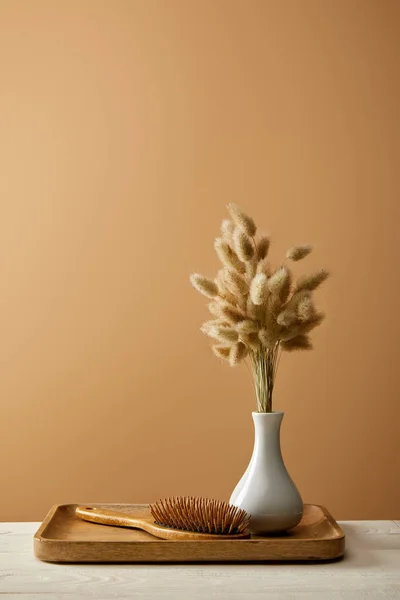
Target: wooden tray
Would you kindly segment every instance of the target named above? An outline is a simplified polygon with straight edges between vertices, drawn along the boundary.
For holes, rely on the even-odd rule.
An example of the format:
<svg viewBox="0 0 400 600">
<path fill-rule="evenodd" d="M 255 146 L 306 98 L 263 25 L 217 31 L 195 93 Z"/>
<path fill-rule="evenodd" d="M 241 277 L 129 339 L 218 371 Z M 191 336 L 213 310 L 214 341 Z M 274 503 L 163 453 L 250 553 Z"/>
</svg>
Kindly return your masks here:
<svg viewBox="0 0 400 600">
<path fill-rule="evenodd" d="M 298 526 L 286 534 L 273 537 L 264 537 L 254 536 L 246 540 L 188 541 L 164 541 L 138 530 L 99 525 L 84 521 L 74 515 L 77 504 L 55 505 L 50 511 L 34 537 L 34 552 L 39 559 L 52 562 L 86 563 L 101 562 L 107 563 L 126 562 L 132 563 L 141 562 L 157 563 L 162 562 L 228 562 L 267 561 L 312 561 L 331 560 L 342 556 L 344 552 L 344 535 L 340 527 L 325 508 L 315 505 L 305 505 L 303 518 Z M 149 510 L 147 505 L 99 504 L 103 508 L 108 508 L 132 514 L 136 516 L 148 514 Z"/>
</svg>

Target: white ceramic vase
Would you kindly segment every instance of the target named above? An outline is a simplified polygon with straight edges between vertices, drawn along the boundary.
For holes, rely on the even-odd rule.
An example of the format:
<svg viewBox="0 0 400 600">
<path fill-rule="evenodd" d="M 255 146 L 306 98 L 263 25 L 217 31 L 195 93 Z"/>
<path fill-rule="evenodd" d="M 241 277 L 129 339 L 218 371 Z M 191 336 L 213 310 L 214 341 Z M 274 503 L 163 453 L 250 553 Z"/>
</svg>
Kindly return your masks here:
<svg viewBox="0 0 400 600">
<path fill-rule="evenodd" d="M 260 413 L 252 412 L 255 431 L 255 439 L 252 457 L 246 471 L 234 490 L 229 503 L 244 509 L 251 515 L 251 519 L 249 528 L 252 533 L 260 535 L 272 533 L 284 532 L 296 526 L 301 520 L 303 509 L 302 499 L 295 485 L 289 475 L 283 461 L 280 444 L 280 429 L 284 412 Z"/>
</svg>

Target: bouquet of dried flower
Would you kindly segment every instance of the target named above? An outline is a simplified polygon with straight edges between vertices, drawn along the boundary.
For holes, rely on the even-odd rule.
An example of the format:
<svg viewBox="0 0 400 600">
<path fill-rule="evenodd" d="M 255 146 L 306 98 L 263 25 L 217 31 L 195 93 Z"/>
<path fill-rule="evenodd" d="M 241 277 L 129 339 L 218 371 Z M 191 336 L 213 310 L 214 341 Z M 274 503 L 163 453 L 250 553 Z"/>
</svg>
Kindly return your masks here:
<svg viewBox="0 0 400 600">
<path fill-rule="evenodd" d="M 272 271 L 268 259 L 270 241 L 268 236 L 262 236 L 256 239 L 256 227 L 254 221 L 240 210 L 238 206 L 232 203 L 227 206 L 231 219 L 222 221 L 221 234 L 215 241 L 215 248 L 223 267 L 219 270 L 215 281 L 197 273 L 191 275 L 190 280 L 195 289 L 212 301 L 207 305 L 214 319 L 203 323 L 201 330 L 213 339 L 212 349 L 216 356 L 227 361 L 233 367 L 248 357 L 252 368 L 259 412 L 272 412 L 272 393 L 281 351 L 308 350 L 312 348 L 308 334 L 323 321 L 324 315 L 316 311 L 311 294 L 330 275 L 325 269 L 307 276 L 303 276 L 293 283 L 292 275 L 287 265 L 287 261 L 298 261 L 306 257 L 313 249 L 308 245 L 294 246 L 286 252 L 286 260 L 278 269 Z"/>
</svg>

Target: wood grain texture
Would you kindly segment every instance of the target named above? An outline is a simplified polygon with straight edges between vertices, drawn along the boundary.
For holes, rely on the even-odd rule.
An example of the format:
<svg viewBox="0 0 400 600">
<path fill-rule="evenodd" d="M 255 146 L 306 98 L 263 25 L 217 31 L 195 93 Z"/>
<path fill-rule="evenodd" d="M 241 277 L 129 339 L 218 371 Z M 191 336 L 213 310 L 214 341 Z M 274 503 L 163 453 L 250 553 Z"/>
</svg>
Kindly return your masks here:
<svg viewBox="0 0 400 600">
<path fill-rule="evenodd" d="M 346 551 L 344 559 L 338 562 L 309 564 L 230 564 L 142 565 L 74 565 L 45 563 L 35 559 L 32 550 L 32 537 L 39 523 L 0 523 L 0 598 L 24 600 L 45 600 L 56 598 L 71 600 L 89 598 L 107 600 L 139 598 L 143 600 L 165 599 L 174 600 L 208 600 L 212 597 L 221 600 L 345 600 L 397 600 L 400 596 L 400 528 L 392 521 L 358 521 L 340 523 L 346 535 Z"/>
<path fill-rule="evenodd" d="M 42 560 L 53 562 L 214 562 L 325 560 L 336 559 L 344 554 L 344 533 L 325 508 L 314 505 L 305 505 L 302 520 L 298 526 L 283 536 L 269 537 L 252 536 L 250 539 L 201 541 L 161 540 L 143 531 L 116 527 L 102 527 L 86 522 L 75 516 L 76 505 L 56 505 L 49 513 L 34 538 L 35 555 Z M 134 518 L 149 519 L 148 505 L 104 505 L 100 508 L 122 512 L 130 515 Z"/>
</svg>

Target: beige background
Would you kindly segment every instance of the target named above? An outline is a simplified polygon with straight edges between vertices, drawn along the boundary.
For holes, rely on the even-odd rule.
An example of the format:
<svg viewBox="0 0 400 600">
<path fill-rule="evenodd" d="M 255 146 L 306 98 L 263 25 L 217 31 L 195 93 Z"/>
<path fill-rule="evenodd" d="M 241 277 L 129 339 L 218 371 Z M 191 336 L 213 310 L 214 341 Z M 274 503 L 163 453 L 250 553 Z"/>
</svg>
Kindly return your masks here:
<svg viewBox="0 0 400 600">
<path fill-rule="evenodd" d="M 202 299 L 189 287 L 188 276 L 194 269 L 213 276 L 217 266 L 212 243 L 229 200 L 239 202 L 274 239 L 273 255 L 278 262 L 288 244 L 312 241 L 316 247 L 307 267 L 330 267 L 334 275 L 319 294 L 320 305 L 330 317 L 314 337 L 316 351 L 283 357 L 277 384 L 275 407 L 285 411 L 283 449 L 287 465 L 306 501 L 324 504 L 340 519 L 399 518 L 399 220 L 399 48 L 400 6 L 397 1 L 119 0 L 0 0 L 0 196 L 1 200 L 0 263 L 0 418 L 0 520 L 40 520 L 53 502 L 147 502 L 168 494 L 195 494 L 227 498 L 245 468 L 252 446 L 251 412 L 255 405 L 251 381 L 244 366 L 234 371 L 216 361 L 198 327 L 207 315 Z"/>
</svg>

